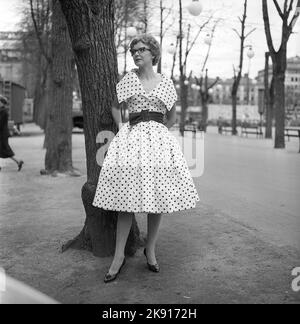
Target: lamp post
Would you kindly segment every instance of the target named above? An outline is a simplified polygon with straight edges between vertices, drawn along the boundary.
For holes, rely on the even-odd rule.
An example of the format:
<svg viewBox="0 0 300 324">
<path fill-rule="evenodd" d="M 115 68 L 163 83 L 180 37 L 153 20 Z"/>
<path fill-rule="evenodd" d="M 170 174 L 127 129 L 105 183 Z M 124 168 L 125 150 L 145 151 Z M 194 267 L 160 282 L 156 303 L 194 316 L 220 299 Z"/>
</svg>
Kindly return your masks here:
<svg viewBox="0 0 300 324">
<path fill-rule="evenodd" d="M 182 0 L 179 0 L 179 60 L 180 82 L 180 91 L 181 109 L 181 113 L 180 132 L 181 136 L 184 136 L 185 116 L 188 105 L 187 98 L 187 94 L 188 86 L 189 85 L 185 84 L 186 77 L 183 64 L 182 53 L 182 40 L 183 36 L 182 25 Z M 202 11 L 203 7 L 199 0 L 193 0 L 187 7 L 188 10 L 191 15 L 195 16 L 199 16 Z"/>
<path fill-rule="evenodd" d="M 249 105 L 250 86 L 250 85 L 249 81 L 250 82 L 249 78 L 250 72 L 251 60 L 255 55 L 255 53 L 254 53 L 252 45 L 248 45 L 244 47 L 247 48 L 248 46 L 249 50 L 247 52 L 247 56 L 249 59 L 248 71 L 247 78 L 247 105 Z"/>
</svg>

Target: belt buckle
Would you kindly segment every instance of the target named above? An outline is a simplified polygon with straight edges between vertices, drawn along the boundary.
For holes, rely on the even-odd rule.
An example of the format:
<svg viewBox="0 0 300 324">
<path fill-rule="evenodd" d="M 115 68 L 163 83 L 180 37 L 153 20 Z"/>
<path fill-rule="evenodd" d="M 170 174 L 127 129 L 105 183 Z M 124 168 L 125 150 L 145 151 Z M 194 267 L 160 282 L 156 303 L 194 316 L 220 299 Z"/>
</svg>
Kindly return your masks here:
<svg viewBox="0 0 300 324">
<path fill-rule="evenodd" d="M 142 120 L 145 121 L 149 121 L 150 119 L 149 112 L 148 108 L 147 110 L 142 110 L 141 112 Z"/>
</svg>

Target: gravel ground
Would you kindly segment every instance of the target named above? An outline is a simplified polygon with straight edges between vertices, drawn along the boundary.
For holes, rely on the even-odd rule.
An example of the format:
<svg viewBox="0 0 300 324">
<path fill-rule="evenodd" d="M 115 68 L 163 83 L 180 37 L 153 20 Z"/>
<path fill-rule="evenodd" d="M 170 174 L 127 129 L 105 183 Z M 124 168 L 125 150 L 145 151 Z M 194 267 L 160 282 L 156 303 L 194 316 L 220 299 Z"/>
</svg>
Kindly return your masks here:
<svg viewBox="0 0 300 324">
<path fill-rule="evenodd" d="M 175 304 L 204 303 L 300 303 L 300 294 L 292 291 L 292 269 L 300 265 L 300 251 L 292 244 L 280 244 L 270 239 L 259 226 L 249 225 L 244 219 L 240 219 L 214 205 L 200 193 L 206 189 L 199 177 L 196 181 L 201 200 L 195 209 L 164 215 L 157 247 L 157 257 L 162 271 L 158 274 L 149 272 L 146 267 L 145 259 L 140 249 L 135 257 L 129 258 L 118 279 L 110 284 L 103 284 L 103 277 L 111 262 L 111 258 L 97 258 L 87 251 L 69 250 L 64 253 L 59 252 L 61 245 L 78 234 L 83 225 L 85 216 L 80 196 L 81 188 L 85 181 L 85 156 L 83 135 L 78 131 L 73 134 L 73 165 L 82 172 L 82 176 L 77 178 L 40 176 L 39 171 L 42 167 L 45 152 L 42 148 L 43 136 L 38 128 L 32 125 L 26 125 L 23 130 L 23 136 L 11 138 L 10 142 L 17 156 L 25 160 L 24 168 L 20 173 L 16 173 L 16 166 L 8 160 L 0 161 L 3 168 L 0 174 L 0 265 L 8 275 L 33 287 L 62 303 L 107 303 L 111 304 L 146 303 L 152 304 L 167 303 Z M 146 232 L 146 216 L 140 213 L 137 218 L 141 231 Z M 207 139 L 212 145 L 217 138 L 216 134 L 206 134 Z"/>
</svg>

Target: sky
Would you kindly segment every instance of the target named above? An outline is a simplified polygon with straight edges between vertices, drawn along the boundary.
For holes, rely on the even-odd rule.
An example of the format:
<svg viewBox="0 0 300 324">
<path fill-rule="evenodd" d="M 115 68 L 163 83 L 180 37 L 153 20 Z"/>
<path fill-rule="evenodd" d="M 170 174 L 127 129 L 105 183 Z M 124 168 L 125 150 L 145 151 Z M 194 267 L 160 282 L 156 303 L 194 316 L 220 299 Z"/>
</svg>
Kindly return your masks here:
<svg viewBox="0 0 300 324">
<path fill-rule="evenodd" d="M 233 65 L 237 66 L 239 61 L 239 52 L 240 42 L 238 37 L 232 28 L 236 28 L 240 32 L 240 23 L 237 17 L 242 17 L 244 0 L 200 0 L 203 6 L 203 11 L 199 17 L 192 17 L 188 12 L 186 7 L 190 2 L 190 0 L 182 0 L 183 4 L 183 13 L 185 20 L 191 23 L 193 35 L 197 32 L 197 24 L 201 24 L 213 11 L 215 19 L 221 18 L 216 30 L 213 40 L 210 55 L 207 63 L 208 73 L 210 77 L 232 78 L 233 74 Z M 258 71 L 264 69 L 264 54 L 267 50 L 266 40 L 262 15 L 262 9 L 261 0 L 249 0 L 247 18 L 246 22 L 247 26 L 246 32 L 256 29 L 247 39 L 245 44 L 253 46 L 255 54 L 254 58 L 250 60 L 245 54 L 243 73 L 249 72 L 251 77 L 255 77 Z M 25 0 L 0 0 L 0 31 L 9 31 L 17 29 L 17 25 L 21 18 L 20 13 Z M 171 55 L 166 52 L 169 44 L 176 41 L 176 34 L 178 31 L 178 0 L 165 0 L 166 6 L 173 6 L 174 15 L 169 17 L 167 24 L 173 23 L 173 27 L 168 31 L 163 44 L 163 72 L 169 74 L 171 69 L 172 59 Z M 200 74 L 201 70 L 207 50 L 207 46 L 204 42 L 204 38 L 211 30 L 211 26 L 206 31 L 202 32 L 188 59 L 187 71 L 192 70 L 195 76 Z M 272 1 L 268 0 L 271 23 L 271 30 L 274 41 L 275 48 L 277 48 L 281 38 L 281 21 Z M 295 25 L 294 32 L 290 38 L 288 46 L 288 57 L 292 57 L 300 54 L 300 17 Z M 153 16 L 150 22 L 149 30 L 156 38 L 158 34 L 157 26 L 158 26 L 157 15 L 153 8 Z M 135 67 L 129 54 L 128 56 L 128 68 Z M 122 56 L 119 60 L 119 70 L 122 71 L 123 61 Z M 284 0 L 278 0 L 282 8 Z"/>
</svg>

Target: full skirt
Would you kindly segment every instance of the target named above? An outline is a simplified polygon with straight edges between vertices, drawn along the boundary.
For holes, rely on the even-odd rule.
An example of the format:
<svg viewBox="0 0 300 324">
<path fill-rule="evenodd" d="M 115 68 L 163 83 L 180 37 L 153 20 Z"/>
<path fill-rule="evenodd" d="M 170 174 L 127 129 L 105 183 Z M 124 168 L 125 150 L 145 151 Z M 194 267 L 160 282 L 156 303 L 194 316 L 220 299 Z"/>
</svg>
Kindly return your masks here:
<svg viewBox="0 0 300 324">
<path fill-rule="evenodd" d="M 131 127 L 128 122 L 123 125 L 111 142 L 108 148 L 99 177 L 97 188 L 93 202 L 93 206 L 108 210 L 133 212 L 136 213 L 171 213 L 177 211 L 195 208 L 196 202 L 200 200 L 185 158 L 178 142 L 174 135 L 163 124 L 153 121 L 141 122 Z"/>
</svg>

